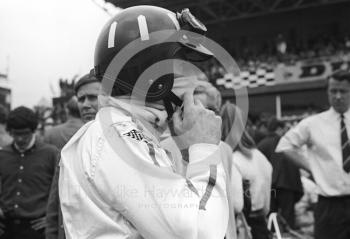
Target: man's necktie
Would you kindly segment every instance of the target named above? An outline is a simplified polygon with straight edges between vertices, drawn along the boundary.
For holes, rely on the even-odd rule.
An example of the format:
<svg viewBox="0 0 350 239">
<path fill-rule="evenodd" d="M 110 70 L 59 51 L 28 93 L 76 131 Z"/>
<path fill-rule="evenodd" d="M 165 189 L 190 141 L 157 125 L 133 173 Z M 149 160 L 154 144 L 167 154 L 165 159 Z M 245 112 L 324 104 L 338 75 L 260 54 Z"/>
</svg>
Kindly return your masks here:
<svg viewBox="0 0 350 239">
<path fill-rule="evenodd" d="M 350 144 L 346 128 L 344 121 L 344 116 L 345 115 L 341 114 L 341 138 L 342 150 L 343 164 L 343 168 L 348 174 L 350 171 Z"/>
</svg>

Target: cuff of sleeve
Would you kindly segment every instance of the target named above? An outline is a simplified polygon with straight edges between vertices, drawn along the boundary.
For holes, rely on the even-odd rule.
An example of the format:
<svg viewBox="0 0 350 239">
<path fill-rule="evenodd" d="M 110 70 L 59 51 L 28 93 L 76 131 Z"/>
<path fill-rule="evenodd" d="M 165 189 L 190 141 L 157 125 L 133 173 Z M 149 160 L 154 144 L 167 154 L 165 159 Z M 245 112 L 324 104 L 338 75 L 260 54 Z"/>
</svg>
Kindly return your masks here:
<svg viewBox="0 0 350 239">
<path fill-rule="evenodd" d="M 292 150 L 294 149 L 293 145 L 289 143 L 286 139 L 282 137 L 279 142 L 275 150 L 276 153 L 279 153 L 285 151 Z"/>
<path fill-rule="evenodd" d="M 199 144 L 195 144 L 189 147 L 189 155 L 190 161 L 189 159 L 189 164 L 194 164 L 206 159 L 211 155 L 215 154 L 218 150 L 219 149 L 218 145 L 213 144 L 209 144 L 201 143 Z"/>
</svg>

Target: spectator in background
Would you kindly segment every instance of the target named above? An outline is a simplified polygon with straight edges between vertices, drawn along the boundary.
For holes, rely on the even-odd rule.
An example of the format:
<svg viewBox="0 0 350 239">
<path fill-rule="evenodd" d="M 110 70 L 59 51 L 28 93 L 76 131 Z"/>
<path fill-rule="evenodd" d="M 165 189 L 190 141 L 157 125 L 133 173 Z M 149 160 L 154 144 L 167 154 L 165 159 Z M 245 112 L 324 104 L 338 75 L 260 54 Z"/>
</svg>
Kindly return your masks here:
<svg viewBox="0 0 350 239">
<path fill-rule="evenodd" d="M 80 115 L 84 123 L 88 122 L 94 119 L 98 110 L 98 95 L 100 91 L 101 87 L 101 84 L 96 77 L 89 74 L 86 74 L 78 81 L 74 88 L 77 98 L 78 102 L 78 106 L 80 113 Z"/>
<path fill-rule="evenodd" d="M 11 143 L 12 139 L 9 135 L 6 130 L 6 126 L 7 114 L 8 114 L 7 110 L 4 106 L 0 105 L 0 149 L 5 146 Z"/>
<path fill-rule="evenodd" d="M 221 116 L 223 120 L 222 129 L 222 137 L 231 147 L 233 151 L 233 160 L 234 164 L 237 168 L 242 176 L 243 180 L 247 181 L 249 185 L 248 190 L 243 193 L 250 198 L 251 204 L 251 209 L 247 210 L 245 215 L 248 223 L 252 230 L 253 239 L 266 239 L 270 238 L 270 233 L 267 228 L 266 217 L 270 209 L 270 195 L 271 185 L 272 169 L 271 165 L 263 154 L 256 148 L 255 143 L 245 128 L 241 113 L 238 107 L 231 103 L 226 103 L 221 110 Z"/>
<path fill-rule="evenodd" d="M 0 150 L 0 175 L 1 183 L 0 204 L 0 239 L 17 239 L 21 238 L 40 239 L 44 238 L 44 231 L 46 223 L 45 211 L 57 160 L 58 150 L 53 146 L 43 143 L 36 139 L 35 134 L 38 124 L 38 120 L 34 112 L 30 109 L 22 106 L 17 108 L 10 112 L 7 121 L 7 130 L 13 138 L 13 142 Z"/>
<path fill-rule="evenodd" d="M 282 121 L 276 119 L 276 117 L 272 116 L 267 122 L 267 132 L 268 132 L 265 138 L 264 138 L 258 143 L 258 147 L 261 152 L 265 155 L 270 162 L 271 162 L 271 157 L 275 150 L 274 147 L 276 147 L 278 142 L 280 138 L 284 133 L 284 129 L 285 125 Z"/>
<path fill-rule="evenodd" d="M 350 50 L 350 36 L 346 36 L 344 40 L 345 49 L 348 50 Z"/>
<path fill-rule="evenodd" d="M 73 97 L 68 101 L 67 106 L 67 121 L 64 123 L 51 128 L 45 133 L 44 137 L 44 141 L 47 143 L 55 145 L 60 151 L 63 147 L 68 141 L 78 130 L 83 124 L 83 123 L 80 118 L 80 114 L 77 102 L 76 97 Z"/>
<path fill-rule="evenodd" d="M 88 74 L 81 77 L 74 87 L 76 96 L 78 101 L 77 103 L 77 107 L 79 111 L 78 113 L 74 102 L 70 102 L 69 106 L 72 110 L 76 116 L 79 114 L 84 123 L 86 123 L 94 119 L 98 110 L 98 95 L 100 90 L 101 84 L 94 76 Z M 51 189 L 47 209 L 47 225 L 45 233 L 46 239 L 65 239 L 65 233 L 63 227 L 63 222 L 59 199 L 58 188 L 59 171 L 59 167 L 57 167 Z M 75 125 L 78 126 L 78 123 Z"/>
<path fill-rule="evenodd" d="M 272 180 L 271 203 L 271 211 L 280 212 L 281 216 L 285 219 L 289 226 L 293 229 L 295 228 L 295 215 L 294 206 L 299 201 L 303 194 L 303 190 L 299 170 L 293 163 L 285 159 L 284 154 L 274 152 L 280 139 L 283 135 L 285 126 L 284 122 L 278 120 L 273 116 L 268 122 L 267 127 L 270 134 L 258 144 L 258 149 L 265 155 L 272 165 L 273 169 Z"/>
<path fill-rule="evenodd" d="M 305 171 L 301 169 L 301 180 L 303 187 L 304 193 L 302 197 L 295 206 L 295 224 L 299 231 L 305 235 L 309 236 L 313 239 L 314 231 L 314 207 L 317 202 L 317 186 L 313 181 L 309 179 L 310 175 Z"/>
<path fill-rule="evenodd" d="M 349 70 L 338 70 L 328 77 L 328 99 L 331 106 L 329 110 L 323 112 L 309 117 L 301 121 L 298 125 L 287 132 L 281 139 L 277 147 L 276 151 L 285 153 L 287 157 L 300 167 L 311 173 L 318 188 L 318 201 L 315 208 L 315 239 L 348 239 L 350 234 L 350 146 L 349 142 L 350 120 L 350 74 Z M 300 150 L 303 146 L 307 146 L 308 159 L 300 153 Z"/>
<path fill-rule="evenodd" d="M 282 55 L 286 54 L 287 50 L 287 43 L 283 35 L 281 34 L 280 33 L 277 37 L 276 42 L 276 50 L 279 55 L 284 56 Z"/>
<path fill-rule="evenodd" d="M 265 119 L 260 118 L 256 123 L 256 128 L 254 129 L 252 137 L 255 143 L 257 143 L 257 144 L 268 135 L 267 122 L 267 120 Z"/>
</svg>

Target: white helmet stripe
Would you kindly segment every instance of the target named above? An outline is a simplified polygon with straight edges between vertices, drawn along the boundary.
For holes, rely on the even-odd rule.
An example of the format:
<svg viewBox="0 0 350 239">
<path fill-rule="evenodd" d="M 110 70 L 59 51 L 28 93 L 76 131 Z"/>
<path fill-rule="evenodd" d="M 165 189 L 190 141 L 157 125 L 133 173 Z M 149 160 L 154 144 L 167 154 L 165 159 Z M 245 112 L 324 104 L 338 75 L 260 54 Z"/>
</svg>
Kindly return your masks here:
<svg viewBox="0 0 350 239">
<path fill-rule="evenodd" d="M 174 14 L 170 13 L 167 14 L 172 21 L 176 27 L 177 30 L 181 30 L 180 29 L 179 23 Z"/>
<path fill-rule="evenodd" d="M 111 25 L 109 30 L 108 43 L 108 48 L 113 48 L 115 45 L 115 36 L 117 23 L 115 20 Z"/>
<path fill-rule="evenodd" d="M 149 35 L 147 23 L 146 19 L 144 15 L 139 15 L 137 19 L 138 19 L 138 23 L 140 34 L 141 39 L 142 41 L 149 40 Z"/>
</svg>

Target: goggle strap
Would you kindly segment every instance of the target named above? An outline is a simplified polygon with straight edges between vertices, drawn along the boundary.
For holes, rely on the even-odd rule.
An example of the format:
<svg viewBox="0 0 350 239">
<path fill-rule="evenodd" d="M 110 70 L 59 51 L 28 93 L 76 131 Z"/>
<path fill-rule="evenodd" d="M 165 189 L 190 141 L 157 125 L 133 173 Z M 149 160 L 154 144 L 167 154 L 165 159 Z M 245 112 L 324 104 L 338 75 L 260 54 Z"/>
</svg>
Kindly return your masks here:
<svg viewBox="0 0 350 239">
<path fill-rule="evenodd" d="M 172 105 L 173 102 L 176 106 L 182 107 L 181 106 L 183 102 L 180 98 L 171 91 L 170 91 L 168 96 L 163 99 L 164 105 L 168 115 L 168 119 L 169 121 L 174 113 L 174 109 Z"/>
</svg>

